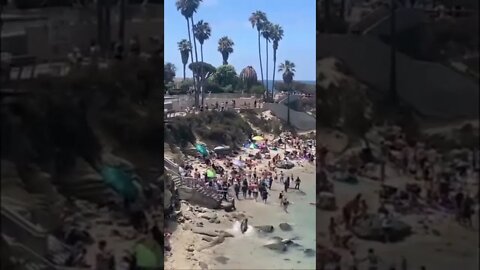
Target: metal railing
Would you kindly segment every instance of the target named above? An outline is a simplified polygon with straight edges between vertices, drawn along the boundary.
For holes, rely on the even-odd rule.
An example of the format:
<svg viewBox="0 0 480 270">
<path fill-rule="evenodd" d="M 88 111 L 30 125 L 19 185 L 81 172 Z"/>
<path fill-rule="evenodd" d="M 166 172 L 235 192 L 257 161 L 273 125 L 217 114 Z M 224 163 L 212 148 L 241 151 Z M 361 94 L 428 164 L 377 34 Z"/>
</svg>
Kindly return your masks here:
<svg viewBox="0 0 480 270">
<path fill-rule="evenodd" d="M 204 192 L 202 193 L 208 196 L 223 196 L 223 191 L 211 186 L 200 180 L 200 181 L 196 180 L 195 178 L 191 177 L 182 176 L 179 171 L 179 166 L 172 161 L 164 157 L 164 165 L 167 171 L 171 173 L 180 181 L 181 185 L 190 188 L 194 189 L 199 192 Z M 230 201 L 234 198 L 231 195 L 231 188 L 227 192 L 227 200 Z"/>
</svg>

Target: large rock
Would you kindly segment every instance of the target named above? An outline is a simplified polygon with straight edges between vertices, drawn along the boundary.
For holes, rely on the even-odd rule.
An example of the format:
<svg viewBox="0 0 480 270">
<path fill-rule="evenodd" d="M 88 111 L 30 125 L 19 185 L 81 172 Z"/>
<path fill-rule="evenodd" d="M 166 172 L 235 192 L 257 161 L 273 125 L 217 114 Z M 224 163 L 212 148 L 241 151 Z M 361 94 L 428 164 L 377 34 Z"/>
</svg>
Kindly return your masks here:
<svg viewBox="0 0 480 270">
<path fill-rule="evenodd" d="M 287 223 L 280 223 L 279 226 L 281 230 L 286 231 L 291 231 L 292 229 L 291 225 Z"/>
<path fill-rule="evenodd" d="M 264 245 L 264 247 L 265 247 L 271 250 L 282 253 L 287 251 L 287 245 L 284 243 L 280 241 L 281 242 L 276 242 Z"/>
<path fill-rule="evenodd" d="M 384 241 L 385 239 L 384 233 L 382 227 L 382 220 L 379 215 L 370 215 L 363 219 L 358 221 L 356 225 L 352 228 L 352 232 L 359 238 L 368 240 L 379 241 Z M 391 227 L 390 232 L 388 236 L 389 241 L 393 242 L 400 241 L 412 233 L 411 227 L 407 224 L 397 219 L 393 219 L 391 223 Z"/>
<path fill-rule="evenodd" d="M 270 225 L 260 225 L 258 226 L 254 226 L 254 228 L 261 232 L 268 233 L 272 233 L 274 230 L 274 226 Z"/>
<path fill-rule="evenodd" d="M 199 217 L 209 220 L 215 220 L 217 218 L 217 214 L 212 212 L 208 213 L 207 211 L 206 213 L 202 213 L 198 215 Z"/>
<path fill-rule="evenodd" d="M 233 235 L 227 232 L 223 231 L 208 229 L 206 228 L 196 227 L 191 228 L 191 229 L 193 233 L 198 234 L 204 235 L 212 237 L 222 236 L 227 237 L 233 237 Z"/>
<path fill-rule="evenodd" d="M 308 257 L 312 257 L 316 255 L 316 254 L 315 250 L 309 248 L 304 250 L 304 254 Z"/>
</svg>

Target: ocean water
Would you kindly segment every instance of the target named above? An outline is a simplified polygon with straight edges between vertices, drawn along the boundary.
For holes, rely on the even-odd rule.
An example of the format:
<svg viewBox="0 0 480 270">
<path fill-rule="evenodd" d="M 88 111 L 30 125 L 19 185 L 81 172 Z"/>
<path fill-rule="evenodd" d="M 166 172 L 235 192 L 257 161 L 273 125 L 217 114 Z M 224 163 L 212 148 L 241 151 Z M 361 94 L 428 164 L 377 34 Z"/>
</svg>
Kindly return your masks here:
<svg viewBox="0 0 480 270">
<path fill-rule="evenodd" d="M 303 195 L 290 189 L 287 195 L 292 204 L 288 208 L 289 213 L 285 213 L 279 204 L 278 195 L 281 189 L 281 185 L 275 182 L 272 190 L 272 194 L 267 205 L 260 202 L 246 214 L 255 217 L 249 220 L 249 226 L 247 231 L 243 235 L 240 230 L 240 222 L 235 222 L 230 230 L 226 230 L 235 236 L 232 238 L 227 238 L 224 243 L 220 245 L 215 249 L 213 257 L 218 256 L 223 256 L 228 258 L 227 263 L 217 263 L 211 269 L 315 269 L 316 260 L 315 256 L 309 257 L 304 254 L 304 249 L 311 249 L 315 250 L 316 244 L 316 231 L 315 206 L 309 204 L 315 201 L 315 175 L 298 172 L 294 170 L 285 171 L 287 176 L 293 173 L 295 177 L 299 176 L 302 180 L 300 189 L 307 194 Z M 273 236 L 285 239 L 294 239 L 293 241 L 301 245 L 300 247 L 289 247 L 287 251 L 283 253 L 279 253 L 268 249 L 262 246 L 275 242 Z M 276 228 L 273 233 L 266 233 L 258 232 L 253 226 L 258 225 L 272 225 Z M 284 232 L 277 225 L 283 222 L 287 222 L 292 226 L 293 230 Z"/>
</svg>

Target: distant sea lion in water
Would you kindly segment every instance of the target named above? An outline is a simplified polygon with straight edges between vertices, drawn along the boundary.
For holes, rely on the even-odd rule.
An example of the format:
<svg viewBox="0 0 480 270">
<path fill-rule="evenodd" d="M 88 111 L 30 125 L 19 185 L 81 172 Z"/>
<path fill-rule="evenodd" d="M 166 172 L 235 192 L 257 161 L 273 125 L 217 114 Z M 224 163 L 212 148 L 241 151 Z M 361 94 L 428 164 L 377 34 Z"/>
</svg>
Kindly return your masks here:
<svg viewBox="0 0 480 270">
<path fill-rule="evenodd" d="M 248 220 L 246 217 L 241 223 L 241 230 L 242 234 L 246 232 L 248 228 Z"/>
</svg>

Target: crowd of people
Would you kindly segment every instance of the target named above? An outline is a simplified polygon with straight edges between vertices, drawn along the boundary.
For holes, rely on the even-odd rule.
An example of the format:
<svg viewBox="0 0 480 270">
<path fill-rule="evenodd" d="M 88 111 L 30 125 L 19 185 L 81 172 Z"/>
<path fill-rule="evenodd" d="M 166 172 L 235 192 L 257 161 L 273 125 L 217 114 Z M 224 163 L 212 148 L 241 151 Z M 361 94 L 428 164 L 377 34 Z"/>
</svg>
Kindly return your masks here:
<svg viewBox="0 0 480 270">
<path fill-rule="evenodd" d="M 208 156 L 198 155 L 198 159 L 208 167 L 203 172 L 197 167 L 195 167 L 190 164 L 185 164 L 181 169 L 183 176 L 188 177 L 193 181 L 192 186 L 208 186 L 223 194 L 224 199 L 227 199 L 228 195 L 238 200 L 250 199 L 267 203 L 273 183 L 276 182 L 284 186 L 284 190 L 279 196 L 281 203 L 285 210 L 289 204 L 286 194 L 291 186 L 300 190 L 301 179 L 297 176 L 295 179 L 293 175 L 286 176 L 283 170 L 279 168 L 281 162 L 285 161 L 289 162 L 303 160 L 310 162 L 314 162 L 315 152 L 314 140 L 303 140 L 291 135 L 287 135 L 283 137 L 271 140 L 265 139 L 261 142 L 253 140 L 253 135 L 246 145 L 248 146 L 254 144 L 259 147 L 253 151 L 250 151 L 247 157 L 238 156 L 236 160 L 226 155 L 216 153 L 212 150 Z M 209 177 L 208 170 L 215 171 L 215 177 Z M 287 148 L 291 151 L 278 151 Z"/>
</svg>

